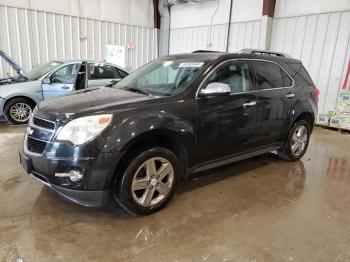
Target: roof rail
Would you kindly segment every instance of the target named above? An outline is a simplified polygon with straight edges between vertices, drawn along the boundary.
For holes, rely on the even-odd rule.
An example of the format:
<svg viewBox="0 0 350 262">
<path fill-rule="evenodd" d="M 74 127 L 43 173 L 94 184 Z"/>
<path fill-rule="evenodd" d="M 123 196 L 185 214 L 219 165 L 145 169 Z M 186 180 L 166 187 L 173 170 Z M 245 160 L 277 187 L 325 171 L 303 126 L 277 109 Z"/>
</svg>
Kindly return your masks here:
<svg viewBox="0 0 350 262">
<path fill-rule="evenodd" d="M 196 50 L 191 53 L 224 53 L 222 51 L 218 51 L 208 50 Z"/>
<path fill-rule="evenodd" d="M 278 56 L 280 57 L 293 58 L 289 55 L 284 53 L 271 51 L 255 49 L 243 49 L 238 52 L 239 53 L 251 54 L 266 55 Z"/>
</svg>

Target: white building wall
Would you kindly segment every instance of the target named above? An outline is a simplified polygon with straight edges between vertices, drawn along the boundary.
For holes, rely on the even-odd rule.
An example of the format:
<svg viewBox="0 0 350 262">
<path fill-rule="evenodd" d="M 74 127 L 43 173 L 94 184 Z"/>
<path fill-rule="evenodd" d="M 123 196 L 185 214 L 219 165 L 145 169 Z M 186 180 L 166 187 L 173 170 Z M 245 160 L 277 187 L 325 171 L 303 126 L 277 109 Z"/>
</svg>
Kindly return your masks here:
<svg viewBox="0 0 350 262">
<path fill-rule="evenodd" d="M 171 6 L 171 19 L 170 46 L 169 50 L 170 54 L 188 52 L 200 49 L 222 51 L 226 51 L 227 38 L 230 9 L 230 0 L 216 0 L 200 3 L 189 3 Z M 238 51 L 243 48 L 263 48 L 262 44 L 261 33 L 263 29 L 262 16 L 262 0 L 235 0 L 233 3 L 229 46 L 228 51 Z"/>
<path fill-rule="evenodd" d="M 104 57 L 104 46 L 107 44 L 126 45 L 130 44 L 135 47 L 127 49 L 127 57 L 126 62 L 128 68 L 133 69 L 137 68 L 158 56 L 157 39 L 157 29 L 155 29 L 148 23 L 142 26 L 115 22 L 106 20 L 81 17 L 82 16 L 69 15 L 67 13 L 75 14 L 75 8 L 70 9 L 69 3 L 65 10 L 57 10 L 67 14 L 54 13 L 25 8 L 12 7 L 0 5 L 0 49 L 6 52 L 26 70 L 29 70 L 41 63 L 56 59 L 71 59 L 76 58 L 85 59 L 102 60 Z M 0 77 L 14 74 L 4 61 L 0 61 Z M 17 0 L 13 3 L 24 6 L 27 1 L 21 0 Z M 37 0 L 30 0 L 31 8 L 35 7 L 35 3 L 41 1 Z M 107 3 L 109 1 L 103 0 L 95 2 Z M 0 0 L 0 2 L 11 2 L 13 1 Z M 142 13 L 142 9 L 134 12 Z M 107 9 L 101 4 L 101 9 Z M 44 5 L 41 8 L 50 9 Z M 85 2 L 89 0 L 81 0 L 81 2 Z M 55 9 L 55 5 L 49 7 Z M 141 9 L 140 5 L 137 9 Z M 106 13 L 103 17 L 107 17 Z"/>
<path fill-rule="evenodd" d="M 29 9 L 71 16 L 84 17 L 99 20 L 105 20 L 118 23 L 135 25 L 147 27 L 153 27 L 153 0 L 58 0 L 0 0 L 0 5 Z"/>
<path fill-rule="evenodd" d="M 324 13 L 335 12 L 340 11 L 349 10 L 350 6 L 350 0 L 277 0 L 275 8 L 275 17 L 286 17 L 306 15 Z"/>
<path fill-rule="evenodd" d="M 335 0 L 331 1 L 315 0 L 306 1 L 296 0 L 279 0 L 276 4 L 275 16 L 273 23 L 270 49 L 291 54 L 294 57 L 301 60 L 309 72 L 317 87 L 321 90 L 319 106 L 319 112 L 325 112 L 336 109 L 338 96 L 345 78 L 346 70 L 346 66 L 350 58 L 350 1 L 346 0 Z"/>
</svg>

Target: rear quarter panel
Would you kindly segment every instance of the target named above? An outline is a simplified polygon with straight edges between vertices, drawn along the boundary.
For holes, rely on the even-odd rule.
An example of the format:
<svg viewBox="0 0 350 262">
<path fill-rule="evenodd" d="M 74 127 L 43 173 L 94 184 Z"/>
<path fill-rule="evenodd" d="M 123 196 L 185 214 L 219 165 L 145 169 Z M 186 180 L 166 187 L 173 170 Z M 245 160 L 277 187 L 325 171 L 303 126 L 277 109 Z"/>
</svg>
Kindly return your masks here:
<svg viewBox="0 0 350 262">
<path fill-rule="evenodd" d="M 281 66 L 288 72 L 295 82 L 294 91 L 293 91 L 296 95 L 296 101 L 290 113 L 290 127 L 294 123 L 299 116 L 304 113 L 309 113 L 313 115 L 315 121 L 318 111 L 318 99 L 314 92 L 315 85 L 302 64 L 299 60 L 291 59 L 281 63 Z"/>
</svg>

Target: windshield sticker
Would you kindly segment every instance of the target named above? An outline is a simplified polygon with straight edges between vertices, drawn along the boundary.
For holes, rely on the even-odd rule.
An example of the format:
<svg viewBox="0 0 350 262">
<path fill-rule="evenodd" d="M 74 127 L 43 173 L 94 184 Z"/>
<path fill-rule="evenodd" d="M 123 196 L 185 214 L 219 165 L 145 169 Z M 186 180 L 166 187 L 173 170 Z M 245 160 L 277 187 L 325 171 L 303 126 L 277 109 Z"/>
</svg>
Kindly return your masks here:
<svg viewBox="0 0 350 262">
<path fill-rule="evenodd" d="M 202 62 L 189 62 L 185 63 L 180 63 L 179 67 L 186 67 L 197 68 L 201 67 L 204 63 Z"/>
</svg>

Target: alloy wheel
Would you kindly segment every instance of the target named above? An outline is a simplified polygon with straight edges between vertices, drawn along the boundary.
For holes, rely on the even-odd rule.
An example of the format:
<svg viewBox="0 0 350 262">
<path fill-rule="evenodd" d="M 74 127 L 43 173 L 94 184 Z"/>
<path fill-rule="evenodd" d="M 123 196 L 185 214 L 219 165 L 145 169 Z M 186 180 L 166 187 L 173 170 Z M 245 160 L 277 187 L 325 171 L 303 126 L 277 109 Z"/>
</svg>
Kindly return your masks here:
<svg viewBox="0 0 350 262">
<path fill-rule="evenodd" d="M 293 134 L 292 139 L 292 141 L 291 150 L 294 155 L 297 156 L 301 155 L 306 147 L 308 140 L 308 132 L 306 127 L 304 126 L 301 126 L 297 127 Z"/>
<path fill-rule="evenodd" d="M 134 175 L 132 183 L 132 195 L 134 200 L 140 205 L 144 207 L 150 207 L 155 205 L 161 202 L 169 193 L 174 183 L 174 170 L 172 164 L 167 159 L 160 157 L 154 157 L 144 162 L 137 170 Z"/>
<path fill-rule="evenodd" d="M 24 103 L 17 103 L 13 105 L 12 105 L 10 109 L 10 114 L 11 118 L 18 122 L 22 122 L 24 123 L 28 121 L 32 112 L 32 110 L 30 106 L 28 104 Z"/>
</svg>

